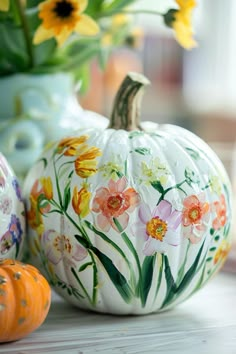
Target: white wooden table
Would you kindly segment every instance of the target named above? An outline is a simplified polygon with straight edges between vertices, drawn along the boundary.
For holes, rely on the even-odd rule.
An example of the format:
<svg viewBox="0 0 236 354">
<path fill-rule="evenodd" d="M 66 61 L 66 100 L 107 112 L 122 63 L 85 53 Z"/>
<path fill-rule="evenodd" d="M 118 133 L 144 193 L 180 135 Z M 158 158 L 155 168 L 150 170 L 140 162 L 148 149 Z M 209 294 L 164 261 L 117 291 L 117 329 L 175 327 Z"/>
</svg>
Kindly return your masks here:
<svg viewBox="0 0 236 354">
<path fill-rule="evenodd" d="M 0 345 L 0 353 L 30 354 L 61 353 L 73 354 L 96 353 L 143 353 L 208 354 L 236 354 L 236 274 L 225 273 L 221 272 L 207 285 L 190 299 L 172 311 L 144 316 L 130 316 L 122 317 L 83 312 L 67 304 L 55 294 L 49 314 L 43 325 L 36 331 L 27 337 L 17 342 Z"/>
</svg>

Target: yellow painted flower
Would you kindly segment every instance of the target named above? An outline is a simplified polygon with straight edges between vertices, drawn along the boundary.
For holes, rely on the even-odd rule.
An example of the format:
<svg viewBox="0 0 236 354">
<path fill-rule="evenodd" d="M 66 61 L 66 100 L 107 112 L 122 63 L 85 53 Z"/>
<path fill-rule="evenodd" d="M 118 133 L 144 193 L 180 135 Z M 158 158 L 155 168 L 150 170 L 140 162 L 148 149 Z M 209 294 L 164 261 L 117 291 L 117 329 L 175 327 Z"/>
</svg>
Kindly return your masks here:
<svg viewBox="0 0 236 354">
<path fill-rule="evenodd" d="M 42 23 L 38 28 L 34 36 L 33 43 L 37 45 L 42 42 L 51 38 L 55 38 L 60 46 L 64 43 L 73 32 L 88 36 L 95 35 L 99 32 L 99 28 L 96 22 L 89 16 L 83 13 L 86 8 L 88 4 L 88 0 L 46 0 L 39 4 L 39 17 L 42 21 Z"/>
<path fill-rule="evenodd" d="M 62 153 L 63 150 L 64 152 L 63 154 L 66 156 L 72 156 L 76 155 L 76 152 L 79 146 L 88 140 L 89 137 L 85 135 L 81 135 L 83 136 L 75 137 L 71 137 L 65 138 L 61 140 L 57 147 L 57 151 L 58 153 Z"/>
<path fill-rule="evenodd" d="M 210 179 L 209 185 L 210 183 L 211 190 L 219 195 L 221 195 L 222 191 L 221 183 L 220 182 L 220 178 L 217 176 L 212 176 Z"/>
<path fill-rule="evenodd" d="M 0 0 L 0 11 L 8 11 L 10 6 L 10 1 L 8 0 Z"/>
<path fill-rule="evenodd" d="M 91 192 L 90 192 L 85 188 L 87 187 L 83 187 L 78 191 L 77 187 L 74 187 L 72 202 L 72 204 L 73 208 L 76 213 L 77 214 L 83 218 L 88 214 L 90 210 L 89 208 L 89 204 L 91 197 Z"/>
<path fill-rule="evenodd" d="M 176 39 L 180 45 L 186 49 L 191 49 L 197 46 L 197 44 L 193 37 L 193 33 L 194 34 L 191 22 L 192 11 L 195 6 L 196 8 L 196 0 L 175 0 L 179 7 L 179 9 L 170 9 L 164 16 L 164 20 L 166 25 L 174 29 L 175 33 Z"/>
<path fill-rule="evenodd" d="M 41 183 L 43 188 L 43 191 L 47 199 L 50 200 L 53 198 L 53 187 L 52 182 L 50 177 L 42 177 L 40 180 Z"/>
<path fill-rule="evenodd" d="M 214 264 L 217 264 L 219 261 L 224 262 L 226 259 L 229 252 L 231 248 L 230 244 L 225 240 L 223 240 L 220 245 L 214 257 Z"/>
<path fill-rule="evenodd" d="M 97 163 L 96 158 L 102 154 L 101 150 L 99 148 L 95 147 L 94 146 L 90 147 L 87 145 L 83 145 L 80 150 L 78 158 L 75 161 L 75 170 L 77 174 L 78 175 L 82 178 L 86 178 L 91 176 L 95 174 L 97 171 Z"/>
<path fill-rule="evenodd" d="M 32 195 L 30 197 L 30 202 L 31 206 L 27 213 L 27 220 L 30 227 L 37 232 L 37 233 L 40 237 L 44 231 L 44 227 L 42 215 L 38 209 L 37 200 L 34 199 Z"/>
</svg>

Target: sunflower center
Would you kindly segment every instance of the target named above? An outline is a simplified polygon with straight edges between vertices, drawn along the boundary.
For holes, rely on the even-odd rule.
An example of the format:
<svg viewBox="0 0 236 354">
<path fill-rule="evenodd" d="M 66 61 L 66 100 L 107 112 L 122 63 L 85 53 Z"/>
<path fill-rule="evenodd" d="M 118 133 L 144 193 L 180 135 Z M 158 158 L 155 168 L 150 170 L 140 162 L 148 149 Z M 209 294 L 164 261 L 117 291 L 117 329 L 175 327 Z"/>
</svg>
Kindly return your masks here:
<svg viewBox="0 0 236 354">
<path fill-rule="evenodd" d="M 73 12 L 74 8 L 71 2 L 67 0 L 64 0 L 56 2 L 55 6 L 53 10 L 56 14 L 57 17 L 62 18 L 67 18 L 71 17 L 71 16 Z"/>
<path fill-rule="evenodd" d="M 163 237 L 164 237 L 167 231 L 167 223 L 161 219 L 157 217 L 155 217 L 148 221 L 146 225 L 146 231 L 148 235 L 160 241 L 163 241 Z"/>
<path fill-rule="evenodd" d="M 118 211 L 122 205 L 123 200 L 121 196 L 117 195 L 115 196 L 110 196 L 108 199 L 107 204 L 108 208 L 114 211 Z"/>
<path fill-rule="evenodd" d="M 197 221 L 201 219 L 201 211 L 200 207 L 194 206 L 191 210 L 190 208 L 189 214 L 188 216 L 192 223 L 196 223 Z"/>
</svg>

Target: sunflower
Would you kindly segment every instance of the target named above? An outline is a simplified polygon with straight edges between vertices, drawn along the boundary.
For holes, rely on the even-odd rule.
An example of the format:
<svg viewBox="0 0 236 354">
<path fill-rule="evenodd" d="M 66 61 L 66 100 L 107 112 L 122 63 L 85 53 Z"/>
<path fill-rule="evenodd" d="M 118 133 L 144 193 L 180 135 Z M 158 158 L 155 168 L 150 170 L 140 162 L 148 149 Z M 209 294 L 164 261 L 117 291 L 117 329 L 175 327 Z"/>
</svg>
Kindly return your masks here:
<svg viewBox="0 0 236 354">
<path fill-rule="evenodd" d="M 8 11 L 9 9 L 10 4 L 9 0 L 0 0 L 0 11 Z"/>
<path fill-rule="evenodd" d="M 191 49 L 197 46 L 197 44 L 193 37 L 193 33 L 194 34 L 191 22 L 192 11 L 194 7 L 196 7 L 196 0 L 175 0 L 179 7 L 179 9 L 170 9 L 164 16 L 165 24 L 173 29 L 175 33 L 176 39 L 179 44 L 186 49 Z"/>
<path fill-rule="evenodd" d="M 74 32 L 78 33 L 82 35 L 95 35 L 99 32 L 99 28 L 97 24 L 90 16 L 83 14 L 88 4 L 88 0 L 47 0 L 39 4 L 39 17 L 42 21 L 41 25 L 38 28 L 34 36 L 33 43 L 36 45 L 44 41 L 54 37 L 60 46 L 65 42 L 70 35 Z"/>
</svg>

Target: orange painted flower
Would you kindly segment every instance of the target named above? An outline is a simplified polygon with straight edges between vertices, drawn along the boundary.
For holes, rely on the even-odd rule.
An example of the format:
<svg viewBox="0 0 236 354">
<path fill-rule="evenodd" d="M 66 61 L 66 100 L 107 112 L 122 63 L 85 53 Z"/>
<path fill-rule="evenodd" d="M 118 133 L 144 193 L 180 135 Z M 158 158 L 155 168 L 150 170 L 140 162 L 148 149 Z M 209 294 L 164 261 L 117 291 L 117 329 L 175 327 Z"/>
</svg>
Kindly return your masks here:
<svg viewBox="0 0 236 354">
<path fill-rule="evenodd" d="M 61 153 L 64 151 L 63 155 L 64 154 L 66 156 L 72 156 L 76 155 L 76 152 L 79 146 L 88 140 L 89 137 L 85 135 L 81 135 L 83 136 L 75 137 L 71 137 L 65 138 L 61 140 L 57 147 L 57 153 Z"/>
<path fill-rule="evenodd" d="M 221 261 L 222 262 L 224 262 L 226 259 L 231 248 L 230 244 L 225 240 L 223 240 L 220 245 L 214 257 L 214 264 L 216 264 Z"/>
<path fill-rule="evenodd" d="M 175 33 L 176 39 L 180 45 L 186 49 L 191 49 L 197 46 L 197 44 L 193 37 L 193 33 L 194 34 L 191 22 L 192 11 L 196 6 L 196 0 L 175 0 L 179 7 L 179 9 L 170 9 L 164 16 L 164 20 L 167 26 L 172 27 Z"/>
<path fill-rule="evenodd" d="M 108 184 L 108 188 L 102 187 L 96 191 L 96 195 L 93 201 L 92 208 L 93 211 L 100 214 L 97 217 L 97 223 L 99 227 L 105 231 L 109 231 L 111 227 L 117 231 L 119 231 L 114 223 L 113 218 L 116 218 L 123 230 L 127 227 L 129 219 L 129 213 L 133 212 L 135 208 L 139 205 L 140 201 L 140 197 L 138 193 L 132 188 L 126 189 L 127 185 L 127 180 L 124 176 L 117 181 L 110 180 Z"/>
<path fill-rule="evenodd" d="M 183 207 L 183 212 L 182 223 L 185 228 L 184 231 L 184 235 L 189 238 L 192 243 L 196 243 L 200 241 L 202 237 L 206 230 L 206 226 L 208 222 L 209 218 L 209 209 L 210 211 L 209 203 L 205 202 L 205 197 L 203 193 L 197 196 L 193 195 L 189 196 L 184 199 L 183 203 L 184 209 Z"/>
<path fill-rule="evenodd" d="M 96 158 L 102 155 L 102 153 L 100 149 L 96 147 L 92 146 L 90 147 L 87 145 L 82 145 L 80 149 L 78 150 L 76 155 L 78 155 L 77 159 L 75 161 L 75 170 L 78 176 L 82 178 L 87 178 L 93 175 L 97 172 L 97 162 Z"/>
<path fill-rule="evenodd" d="M 91 196 L 91 193 L 84 187 L 82 188 L 78 191 L 77 187 L 74 187 L 72 202 L 72 205 L 75 212 L 77 214 L 83 218 L 84 217 L 88 214 L 90 210 L 89 208 L 89 204 Z"/>
<path fill-rule="evenodd" d="M 227 211 L 226 206 L 225 196 L 222 194 L 221 193 L 220 200 L 213 203 L 213 207 L 212 207 L 216 214 L 216 218 L 213 221 L 213 227 L 216 231 L 217 230 L 225 225 L 226 221 L 227 221 L 226 212 Z"/>
<path fill-rule="evenodd" d="M 42 21 L 42 23 L 38 28 L 34 36 L 33 42 L 37 45 L 46 40 L 54 37 L 61 46 L 68 38 L 71 34 L 75 32 L 84 35 L 92 36 L 97 34 L 99 32 L 99 28 L 96 22 L 89 16 L 83 13 L 87 7 L 89 1 L 85 0 L 47 0 L 39 3 L 39 17 Z"/>
</svg>

